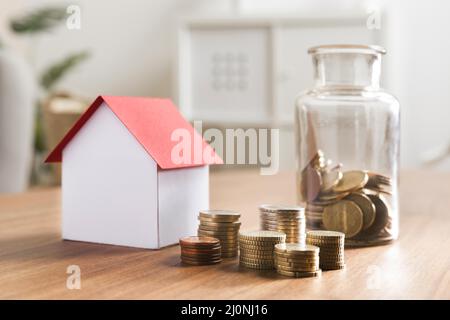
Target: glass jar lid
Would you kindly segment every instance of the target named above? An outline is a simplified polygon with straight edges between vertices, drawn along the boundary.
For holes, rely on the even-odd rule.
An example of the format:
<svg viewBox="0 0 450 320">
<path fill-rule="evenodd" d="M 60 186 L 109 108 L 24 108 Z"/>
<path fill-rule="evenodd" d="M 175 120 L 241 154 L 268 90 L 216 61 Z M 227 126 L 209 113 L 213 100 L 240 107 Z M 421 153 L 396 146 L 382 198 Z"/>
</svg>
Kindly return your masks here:
<svg viewBox="0 0 450 320">
<path fill-rule="evenodd" d="M 308 49 L 308 54 L 314 54 L 337 53 L 343 53 L 348 52 L 355 53 L 378 54 L 386 54 L 386 50 L 382 47 L 377 45 L 371 45 L 349 44 L 331 44 L 329 45 L 321 45 L 312 47 Z"/>
</svg>

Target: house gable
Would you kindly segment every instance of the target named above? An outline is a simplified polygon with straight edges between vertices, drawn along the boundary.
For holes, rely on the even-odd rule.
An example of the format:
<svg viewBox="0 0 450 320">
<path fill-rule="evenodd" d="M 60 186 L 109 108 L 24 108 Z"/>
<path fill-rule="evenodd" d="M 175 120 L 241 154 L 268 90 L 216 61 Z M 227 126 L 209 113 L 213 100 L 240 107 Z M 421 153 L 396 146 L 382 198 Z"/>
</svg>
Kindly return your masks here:
<svg viewBox="0 0 450 320">
<path fill-rule="evenodd" d="M 171 169 L 223 163 L 221 159 L 208 144 L 181 115 L 171 101 L 167 99 L 134 97 L 100 96 L 94 102 L 69 131 L 51 153 L 46 160 L 46 162 L 58 162 L 62 160 L 62 153 L 66 145 L 77 135 L 79 130 L 83 127 L 90 117 L 97 112 L 97 108 L 101 105 L 107 105 L 111 110 L 162 169 Z M 181 131 L 189 136 L 190 143 L 187 144 L 190 152 L 191 157 L 187 163 L 179 163 L 172 158 L 172 151 L 177 144 L 181 142 L 177 140 L 177 130 Z M 194 156 L 197 154 L 207 154 L 212 155 L 204 159 L 202 155 L 199 160 Z"/>
</svg>

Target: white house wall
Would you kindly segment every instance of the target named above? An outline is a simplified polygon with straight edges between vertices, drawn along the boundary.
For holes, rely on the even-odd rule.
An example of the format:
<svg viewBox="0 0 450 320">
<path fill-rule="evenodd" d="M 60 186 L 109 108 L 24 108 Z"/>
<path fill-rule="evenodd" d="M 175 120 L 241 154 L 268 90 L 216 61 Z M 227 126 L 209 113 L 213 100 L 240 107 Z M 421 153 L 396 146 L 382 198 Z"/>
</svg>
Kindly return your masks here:
<svg viewBox="0 0 450 320">
<path fill-rule="evenodd" d="M 198 223 L 197 217 L 200 210 L 209 208 L 209 166 L 198 167 L 158 171 L 159 195 L 159 205 L 160 245 L 161 247 L 177 243 L 180 237 L 196 235 Z"/>
<path fill-rule="evenodd" d="M 158 248 L 157 201 L 157 166 L 154 161 L 115 115 L 104 103 L 85 124 L 63 151 L 63 169 L 62 182 L 63 186 L 62 203 L 63 216 L 62 223 L 62 232 L 65 239 L 148 248 Z"/>
</svg>

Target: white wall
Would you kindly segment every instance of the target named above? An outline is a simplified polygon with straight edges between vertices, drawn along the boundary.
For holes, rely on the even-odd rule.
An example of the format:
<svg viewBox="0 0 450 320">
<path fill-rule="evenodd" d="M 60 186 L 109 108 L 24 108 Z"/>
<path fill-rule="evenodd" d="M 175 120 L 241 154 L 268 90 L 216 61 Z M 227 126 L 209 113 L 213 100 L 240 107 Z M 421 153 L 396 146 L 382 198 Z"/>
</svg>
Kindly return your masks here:
<svg viewBox="0 0 450 320">
<path fill-rule="evenodd" d="M 174 37 L 176 16 L 210 12 L 221 12 L 229 10 L 229 2 L 217 0 L 87 0 L 69 1 L 21 0 L 22 6 L 14 5 L 14 10 L 8 10 L 12 14 L 25 12 L 37 6 L 78 4 L 81 8 L 81 30 L 69 30 L 64 26 L 47 35 L 28 41 L 28 52 L 37 70 L 42 70 L 46 66 L 72 52 L 88 49 L 92 54 L 91 58 L 63 81 L 61 88 L 66 88 L 84 95 L 93 96 L 100 94 L 159 96 L 172 96 L 171 87 L 172 65 L 175 43 Z M 3 3 L 0 7 L 12 7 Z"/>
<path fill-rule="evenodd" d="M 233 1 L 219 0 L 94 0 L 79 0 L 82 10 L 82 30 L 70 31 L 64 28 L 30 43 L 29 47 L 38 70 L 69 52 L 89 48 L 92 52 L 92 58 L 63 82 L 63 87 L 87 95 L 95 96 L 99 93 L 129 95 L 172 96 L 173 55 L 175 47 L 174 22 L 177 15 L 217 12 L 229 12 Z M 390 66 L 385 87 L 399 98 L 402 106 L 402 162 L 404 166 L 419 166 L 426 151 L 442 144 L 450 143 L 450 111 L 449 102 L 450 60 L 446 59 L 450 52 L 450 1 L 400 0 L 382 1 L 338 0 L 241 0 L 239 6 L 243 13 L 260 14 L 312 12 L 330 15 L 352 11 L 365 11 L 367 7 L 378 3 L 386 8 L 386 15 L 382 16 L 382 28 L 388 35 L 385 45 L 388 51 L 385 61 Z M 19 7 L 18 3 L 25 3 L 28 7 L 50 2 L 42 0 L 22 0 L 18 2 L 0 3 L 0 18 Z"/>
</svg>

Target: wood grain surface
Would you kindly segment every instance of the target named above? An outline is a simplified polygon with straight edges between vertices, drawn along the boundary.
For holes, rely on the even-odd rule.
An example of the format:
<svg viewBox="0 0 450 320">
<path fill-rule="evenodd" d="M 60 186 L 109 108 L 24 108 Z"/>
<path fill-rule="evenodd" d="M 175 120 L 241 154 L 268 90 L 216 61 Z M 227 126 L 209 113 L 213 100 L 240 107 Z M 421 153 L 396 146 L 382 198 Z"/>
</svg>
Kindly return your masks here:
<svg viewBox="0 0 450 320">
<path fill-rule="evenodd" d="M 7 299 L 115 299 L 119 298 L 136 299 L 394 299 L 450 299 L 450 174 L 436 173 L 421 171 L 410 171 L 402 173 L 400 182 L 401 228 L 400 239 L 393 244 L 377 247 L 345 250 L 347 269 L 324 272 L 321 278 L 297 279 L 286 278 L 269 271 L 259 272 L 240 268 L 236 259 L 228 259 L 219 265 L 193 267 L 180 265 L 178 245 L 155 251 L 60 240 L 60 189 L 53 189 L 32 191 L 24 194 L 0 196 L 0 298 Z M 265 203 L 295 203 L 295 174 L 287 172 L 272 176 L 260 176 L 258 171 L 237 170 L 211 173 L 211 208 L 238 209 L 242 214 L 242 229 L 258 229 L 258 205 Z M 70 290 L 66 288 L 67 275 L 66 270 L 69 265 L 78 265 L 81 269 L 81 290 Z"/>
</svg>

